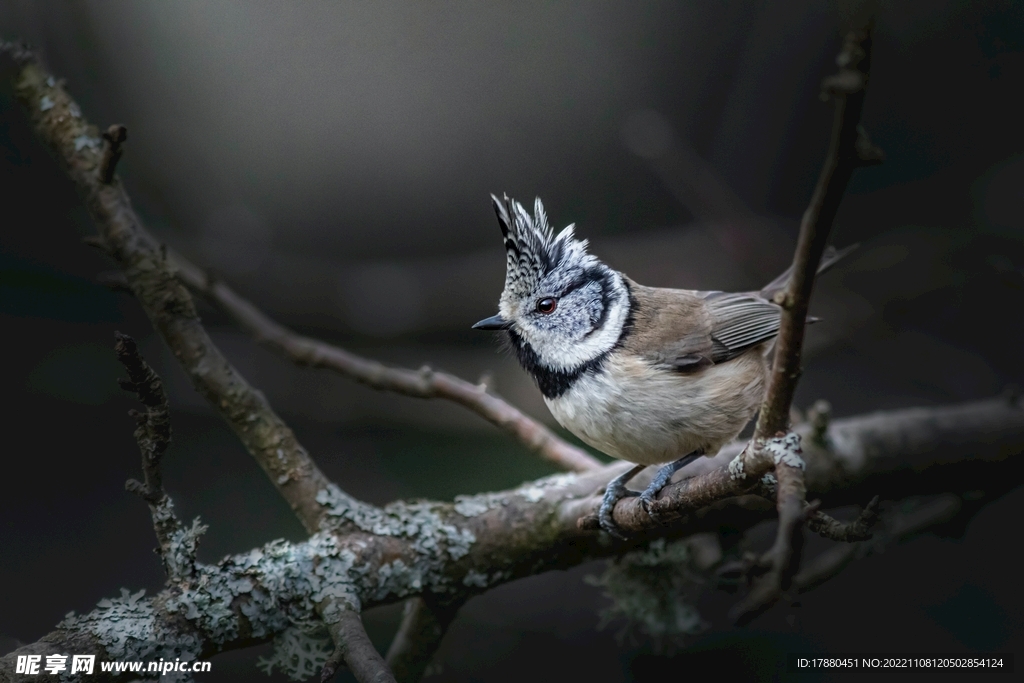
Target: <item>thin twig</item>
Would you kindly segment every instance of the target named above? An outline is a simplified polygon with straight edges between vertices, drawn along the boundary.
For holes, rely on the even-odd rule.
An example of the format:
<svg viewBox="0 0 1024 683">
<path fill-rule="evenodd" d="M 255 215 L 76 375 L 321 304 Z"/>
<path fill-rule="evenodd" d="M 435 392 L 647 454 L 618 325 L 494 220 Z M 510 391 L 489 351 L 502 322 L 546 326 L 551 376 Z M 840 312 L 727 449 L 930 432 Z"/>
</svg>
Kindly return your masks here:
<svg viewBox="0 0 1024 683">
<path fill-rule="evenodd" d="M 133 410 L 128 413 L 136 419 L 138 426 L 134 434 L 141 451 L 144 482 L 129 480 L 127 487 L 151 504 L 164 496 L 160 466 L 161 460 L 171 440 L 171 430 L 168 400 L 159 377 L 142 357 L 133 338 L 115 331 L 115 351 L 119 360 L 126 368 L 129 379 L 119 379 L 120 387 L 136 394 L 139 400 L 147 408 L 144 413 Z"/>
<path fill-rule="evenodd" d="M 831 540 L 847 543 L 868 540 L 871 536 L 871 529 L 877 519 L 877 509 L 879 502 L 879 496 L 875 495 L 854 521 L 847 523 L 840 522 L 825 513 L 819 511 L 807 518 L 806 526 L 809 530 Z"/>
<path fill-rule="evenodd" d="M 806 592 L 824 583 L 837 575 L 855 559 L 862 558 L 880 550 L 889 542 L 899 542 L 949 520 L 956 516 L 962 508 L 960 497 L 954 494 L 941 494 L 906 512 L 901 510 L 905 502 L 896 503 L 893 507 L 897 510 L 880 523 L 885 530 L 869 540 L 835 546 L 817 556 L 808 562 L 793 579 L 793 585 L 797 592 Z"/>
<path fill-rule="evenodd" d="M 372 388 L 424 399 L 442 398 L 466 407 L 515 437 L 543 458 L 564 470 L 582 472 L 600 468 L 603 464 L 591 455 L 561 439 L 548 428 L 488 391 L 484 384 L 473 384 L 455 376 L 426 367 L 416 370 L 386 366 L 379 362 L 361 357 L 337 346 L 297 334 L 273 320 L 223 282 L 209 276 L 179 254 L 171 254 L 178 268 L 178 276 L 189 288 L 203 295 L 233 318 L 238 325 L 258 341 L 299 365 L 328 369 Z"/>
<path fill-rule="evenodd" d="M 196 554 L 199 538 L 206 529 L 196 518 L 190 527 L 183 526 L 175 512 L 173 502 L 163 489 L 160 465 L 171 439 L 169 404 L 160 378 L 146 362 L 131 337 L 117 332 L 115 346 L 118 359 L 125 367 L 129 375 L 129 379 L 118 379 L 121 387 L 136 394 L 139 400 L 147 409 L 143 412 L 132 410 L 128 413 L 137 420 L 137 427 L 134 434 L 142 456 L 143 483 L 131 478 L 126 483 L 125 488 L 141 497 L 149 506 L 158 543 L 158 551 L 169 579 L 172 583 L 186 580 L 195 575 Z"/>
<path fill-rule="evenodd" d="M 316 497 L 329 483 L 290 429 L 273 410 L 262 393 L 251 387 L 215 346 L 200 321 L 190 292 L 177 280 L 163 248 L 146 233 L 121 183 L 115 177 L 107 184 L 102 177 L 104 155 L 99 131 L 84 119 L 79 107 L 65 90 L 62 83 L 51 76 L 29 51 L 3 44 L 3 51 L 13 54 L 21 66 L 14 78 L 16 95 L 28 112 L 36 133 L 57 156 L 83 197 L 98 231 L 101 245 L 123 270 L 129 286 L 157 330 L 189 376 L 195 388 L 229 424 L 309 531 L 317 530 L 325 513 Z"/>
<path fill-rule="evenodd" d="M 439 646 L 449 625 L 454 617 L 461 602 L 443 606 L 429 603 L 420 596 L 406 601 L 402 621 L 386 655 L 386 660 L 399 683 L 417 683 L 422 677 Z"/>
</svg>

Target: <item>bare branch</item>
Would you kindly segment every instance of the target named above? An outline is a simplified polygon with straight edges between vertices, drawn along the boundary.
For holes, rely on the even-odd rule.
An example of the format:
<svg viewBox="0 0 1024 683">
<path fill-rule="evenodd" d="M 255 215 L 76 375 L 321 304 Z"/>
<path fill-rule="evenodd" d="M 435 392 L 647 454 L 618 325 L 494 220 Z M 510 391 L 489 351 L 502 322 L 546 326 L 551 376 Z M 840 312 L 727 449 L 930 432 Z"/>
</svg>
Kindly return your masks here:
<svg viewBox="0 0 1024 683">
<path fill-rule="evenodd" d="M 958 514 L 962 508 L 960 497 L 953 494 L 941 494 L 907 512 L 899 511 L 903 504 L 897 505 L 897 510 L 881 523 L 885 530 L 872 539 L 833 547 L 810 560 L 793 579 L 794 588 L 799 592 L 806 592 L 835 577 L 854 560 L 871 554 L 890 542 L 898 542 L 949 520 Z"/>
<path fill-rule="evenodd" d="M 868 540 L 871 536 L 871 529 L 877 518 L 877 509 L 880 497 L 876 495 L 853 522 L 843 523 L 820 511 L 808 516 L 806 524 L 808 529 L 828 539 L 845 543 Z"/>
<path fill-rule="evenodd" d="M 386 660 L 394 673 L 398 683 L 416 683 L 421 679 L 444 636 L 461 603 L 443 606 L 429 603 L 420 596 L 406 601 L 402 621 L 387 653 Z"/>
<path fill-rule="evenodd" d="M 99 173 L 101 182 L 108 184 L 112 182 L 117 164 L 122 154 L 121 144 L 127 139 L 127 128 L 120 124 L 112 124 L 103 134 L 104 144 Z"/>
<path fill-rule="evenodd" d="M 834 97 L 836 103 L 830 147 L 811 200 L 803 216 L 792 266 L 792 276 L 785 291 L 776 296 L 776 301 L 783 309 L 771 375 L 752 439 L 753 451 L 763 450 L 760 445 L 788 431 L 791 405 L 801 371 L 801 353 L 810 299 L 816 272 L 827 244 L 832 225 L 853 170 L 869 159 L 878 159 L 859 124 L 870 65 L 870 29 L 849 31 L 836 61 L 840 73 L 825 80 L 823 89 Z M 773 550 L 772 570 L 765 575 L 732 614 L 737 623 L 746 623 L 779 599 L 799 565 L 806 493 L 802 461 L 798 467 L 776 459 L 775 474 L 778 481 L 777 505 L 779 516 L 778 538 Z"/>
<path fill-rule="evenodd" d="M 862 131 L 860 122 L 869 71 L 871 42 L 870 28 L 849 31 L 835 63 L 841 68 L 838 74 L 825 80 L 822 90 L 833 95 L 835 106 L 831 142 L 824 164 L 808 207 L 803 216 L 793 262 L 793 274 L 785 292 L 777 302 L 783 307 L 781 326 L 777 339 L 772 374 L 756 427 L 754 439 L 767 439 L 788 428 L 789 411 L 801 369 L 800 365 L 802 345 L 814 276 L 828 241 L 828 236 L 852 173 L 859 166 L 863 165 L 858 144 Z"/>
<path fill-rule="evenodd" d="M 332 679 L 343 661 L 359 683 L 396 683 L 395 679 L 387 665 L 370 640 L 358 612 L 342 601 L 334 598 L 328 598 L 317 608 L 326 625 L 336 648 L 324 666 L 321 675 L 321 682 L 326 683 Z"/>
<path fill-rule="evenodd" d="M 422 399 L 442 398 L 464 406 L 515 437 L 546 460 L 565 470 L 580 472 L 601 468 L 602 463 L 591 455 L 561 439 L 548 428 L 488 391 L 484 383 L 473 384 L 455 376 L 424 367 L 417 371 L 403 368 L 388 367 L 377 361 L 366 359 L 336 346 L 295 333 L 274 321 L 220 280 L 212 278 L 178 254 L 173 254 L 179 277 L 189 288 L 202 294 L 234 319 L 237 324 L 258 341 L 299 365 L 329 369 L 372 388 Z"/>
<path fill-rule="evenodd" d="M 104 158 L 112 170 L 115 134 L 110 141 L 111 155 L 101 153 L 102 142 L 96 128 L 85 121 L 78 106 L 59 83 L 26 51 L 17 51 L 5 44 L 3 50 L 15 55 L 21 66 L 14 78 L 16 95 L 26 108 L 38 136 L 56 154 L 83 197 L 98 230 L 103 248 L 123 269 L 128 284 L 155 327 L 189 376 L 195 388 L 233 429 L 310 532 L 317 529 L 324 513 L 316 497 L 329 483 L 287 425 L 276 415 L 264 396 L 248 384 L 214 344 L 201 324 L 188 290 L 177 281 L 164 248 L 156 244 L 144 230 L 121 183 L 115 178 L 106 183 L 102 178 Z"/>
</svg>

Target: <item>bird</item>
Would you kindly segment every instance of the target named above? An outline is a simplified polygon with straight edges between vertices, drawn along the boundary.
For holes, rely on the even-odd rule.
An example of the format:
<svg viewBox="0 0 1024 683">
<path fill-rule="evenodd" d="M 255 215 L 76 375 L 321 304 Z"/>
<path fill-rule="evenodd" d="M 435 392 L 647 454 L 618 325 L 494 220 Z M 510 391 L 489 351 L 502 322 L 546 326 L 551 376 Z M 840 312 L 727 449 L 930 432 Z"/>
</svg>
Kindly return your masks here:
<svg viewBox="0 0 1024 683">
<path fill-rule="evenodd" d="M 677 471 L 701 456 L 714 457 L 722 446 L 736 438 L 758 410 L 765 392 L 771 366 L 769 356 L 780 327 L 782 309 L 772 298 L 787 287 L 792 268 L 758 291 L 737 293 L 647 287 L 610 267 L 588 251 L 588 242 L 576 238 L 573 224 L 554 235 L 540 198 L 536 198 L 532 216 L 517 200 L 491 195 L 506 251 L 506 276 L 497 314 L 475 323 L 473 329 L 503 331 L 521 366 L 533 377 L 554 420 L 587 444 L 612 457 L 635 465 L 606 485 L 598 516 L 601 528 L 621 540 L 626 538 L 611 515 L 620 498 L 639 495 L 640 503 L 656 523 L 660 521 L 652 508 L 652 502 Z M 647 466 L 662 465 L 646 489 L 638 494 L 625 485 Z M 838 251 L 830 247 L 823 257 L 817 273 L 825 271 L 857 245 Z"/>
</svg>

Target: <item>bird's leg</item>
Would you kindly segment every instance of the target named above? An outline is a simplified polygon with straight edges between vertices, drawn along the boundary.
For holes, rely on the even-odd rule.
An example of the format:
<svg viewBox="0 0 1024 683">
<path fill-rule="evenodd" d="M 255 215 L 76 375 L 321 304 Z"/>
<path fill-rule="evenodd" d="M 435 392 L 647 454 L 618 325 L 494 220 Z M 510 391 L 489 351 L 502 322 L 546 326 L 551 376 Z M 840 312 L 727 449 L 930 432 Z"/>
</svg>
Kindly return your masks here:
<svg viewBox="0 0 1024 683">
<path fill-rule="evenodd" d="M 697 450 L 663 466 L 657 473 L 648 486 L 640 495 L 640 503 L 653 521 L 660 522 L 659 515 L 651 510 L 651 506 L 661 489 L 666 486 L 677 471 L 704 454 L 703 450 Z"/>
<path fill-rule="evenodd" d="M 612 513 L 617 502 L 624 497 L 637 496 L 637 492 L 626 489 L 625 484 L 645 468 L 645 465 L 637 465 L 626 472 L 610 481 L 606 487 L 599 513 L 599 520 L 601 528 L 612 536 L 622 540 L 628 540 L 619 527 L 615 524 Z"/>
</svg>

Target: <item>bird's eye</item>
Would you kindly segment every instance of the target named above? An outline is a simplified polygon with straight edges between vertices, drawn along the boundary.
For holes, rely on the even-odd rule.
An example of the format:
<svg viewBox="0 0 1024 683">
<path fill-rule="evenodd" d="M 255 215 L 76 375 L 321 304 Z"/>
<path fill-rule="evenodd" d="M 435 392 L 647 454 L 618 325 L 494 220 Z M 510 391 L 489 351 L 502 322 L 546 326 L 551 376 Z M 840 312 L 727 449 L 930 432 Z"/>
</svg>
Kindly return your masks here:
<svg viewBox="0 0 1024 683">
<path fill-rule="evenodd" d="M 540 300 L 537 304 L 537 311 L 543 314 L 550 314 L 555 311 L 557 304 L 557 300 L 553 298 L 549 297 Z"/>
</svg>

